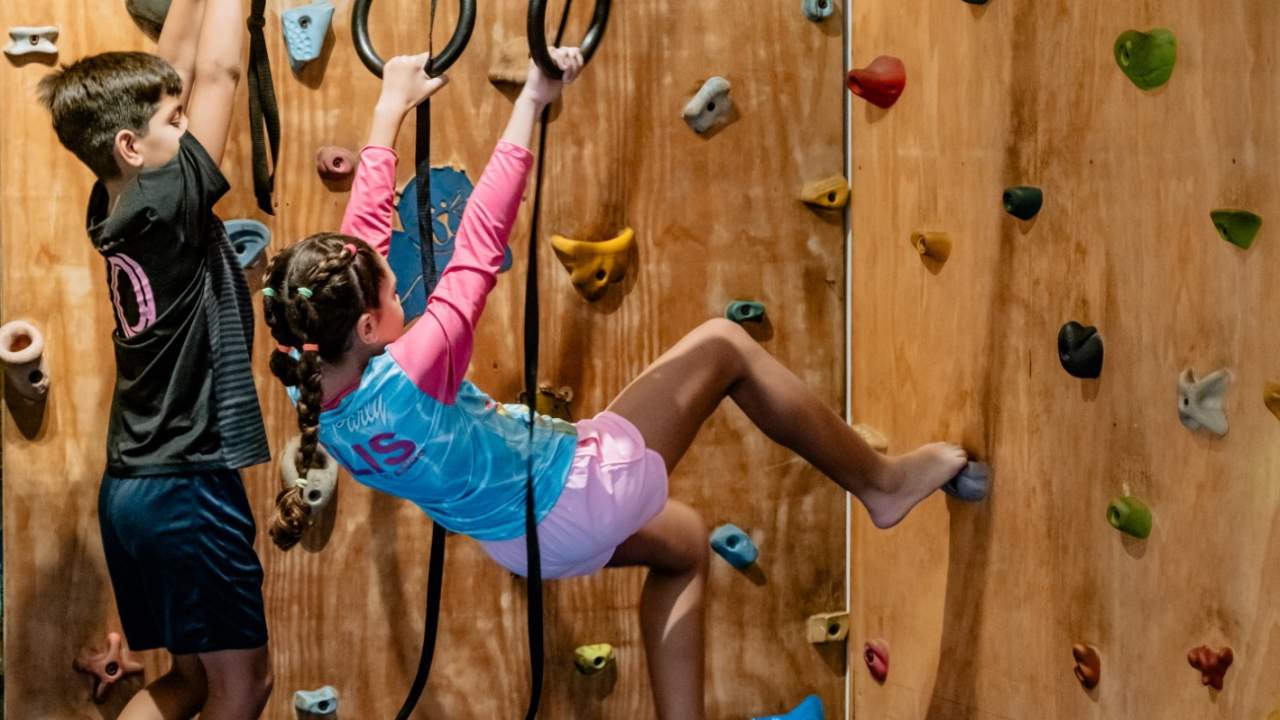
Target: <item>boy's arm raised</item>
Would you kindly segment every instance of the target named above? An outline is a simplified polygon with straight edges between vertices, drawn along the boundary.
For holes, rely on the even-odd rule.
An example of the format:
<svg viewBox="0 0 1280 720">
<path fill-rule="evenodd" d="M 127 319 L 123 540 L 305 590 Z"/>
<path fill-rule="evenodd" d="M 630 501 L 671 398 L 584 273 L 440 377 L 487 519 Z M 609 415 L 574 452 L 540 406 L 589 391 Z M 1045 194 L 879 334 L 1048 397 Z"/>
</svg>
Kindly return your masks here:
<svg viewBox="0 0 1280 720">
<path fill-rule="evenodd" d="M 242 72 L 242 56 L 244 40 L 243 9 L 241 0 L 206 0 L 206 7 L 197 49 L 192 93 L 188 104 L 189 130 L 216 163 L 220 164 L 225 148 L 237 86 Z"/>
<path fill-rule="evenodd" d="M 181 102 L 185 105 L 189 98 L 193 81 L 198 39 L 205 10 L 205 0 L 173 0 L 167 14 L 165 23 L 159 38 L 156 54 L 170 64 L 181 78 L 183 88 Z"/>
</svg>

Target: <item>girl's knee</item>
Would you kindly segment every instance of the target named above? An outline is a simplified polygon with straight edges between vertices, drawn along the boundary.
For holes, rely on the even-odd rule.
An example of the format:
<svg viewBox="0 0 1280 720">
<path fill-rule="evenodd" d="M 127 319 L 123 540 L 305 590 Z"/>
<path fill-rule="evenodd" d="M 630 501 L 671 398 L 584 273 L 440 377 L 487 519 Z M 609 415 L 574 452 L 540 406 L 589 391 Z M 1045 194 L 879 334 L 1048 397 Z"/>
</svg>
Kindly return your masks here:
<svg viewBox="0 0 1280 720">
<path fill-rule="evenodd" d="M 734 372 L 741 370 L 748 348 L 756 342 L 740 325 L 724 318 L 714 318 L 705 322 L 693 331 L 701 352 L 716 359 Z"/>
<path fill-rule="evenodd" d="M 674 543 L 671 543 L 671 565 L 668 569 L 673 571 L 682 572 L 698 569 L 705 569 L 709 558 L 708 531 L 706 523 L 699 512 L 687 504 L 677 501 L 669 501 L 667 511 L 669 515 Z"/>
</svg>

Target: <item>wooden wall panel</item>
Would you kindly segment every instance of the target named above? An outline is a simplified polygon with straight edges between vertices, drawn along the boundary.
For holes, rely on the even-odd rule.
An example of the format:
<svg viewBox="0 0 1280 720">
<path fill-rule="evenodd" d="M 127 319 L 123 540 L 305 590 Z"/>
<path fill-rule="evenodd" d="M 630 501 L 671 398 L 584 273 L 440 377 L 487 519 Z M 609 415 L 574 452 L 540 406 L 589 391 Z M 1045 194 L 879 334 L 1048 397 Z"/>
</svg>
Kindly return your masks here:
<svg viewBox="0 0 1280 720">
<path fill-rule="evenodd" d="M 813 215 L 794 199 L 804 181 L 841 172 L 841 21 L 812 24 L 790 3 L 762 3 L 748 14 L 732 2 L 617 2 L 605 44 L 551 129 L 543 230 L 596 238 L 628 224 L 636 228 L 641 252 L 625 293 L 590 306 L 580 299 L 547 246 L 541 256 L 544 379 L 575 388 L 575 416 L 592 415 L 662 351 L 734 297 L 764 299 L 772 320 L 763 342 L 835 408 L 842 407 L 842 222 Z M 0 220 L 4 318 L 29 317 L 47 330 L 55 385 L 46 424 L 33 442 L 18 433 L 4 413 L 7 707 L 12 717 L 111 718 L 121 702 L 97 709 L 68 665 L 77 648 L 118 626 L 96 525 L 96 496 L 113 372 L 101 261 L 84 238 L 82 219 L 91 176 L 60 148 L 31 93 L 45 66 L 0 67 Z M 751 530 L 763 548 L 761 585 L 715 559 L 710 592 L 708 716 L 739 717 L 788 707 L 809 692 L 821 693 L 833 718 L 843 715 L 843 665 L 804 641 L 805 616 L 843 607 L 844 522 L 839 493 L 814 470 L 766 440 L 729 403 L 712 420 L 672 480 L 673 496 L 697 504 L 711 526 L 730 520 Z M 343 479 L 328 542 L 280 554 L 264 533 L 279 479 L 273 466 L 244 473 L 258 523 L 276 687 L 266 718 L 292 718 L 291 692 L 328 683 L 339 687 L 345 718 L 391 717 L 411 679 L 419 650 L 430 525 L 418 509 Z M 328 191 L 313 172 L 313 152 L 321 144 L 360 145 L 378 88 L 350 47 L 350 0 L 339 0 L 324 57 L 296 76 L 289 71 L 278 18 L 290 3 L 270 1 L 267 29 L 284 129 L 274 219 L 256 212 L 251 189 L 245 94 L 242 89 L 224 169 L 235 189 L 217 209 L 222 217 L 257 217 L 272 227 L 275 250 L 314 231 L 336 228 L 347 195 Z M 527 696 L 523 585 L 487 560 L 472 541 L 452 541 L 437 666 L 418 717 L 515 718 Z M 548 586 L 546 719 L 650 717 L 653 713 L 635 613 L 642 572 L 618 571 Z M 493 46 L 523 30 L 525 2 L 482 2 L 474 39 L 435 106 L 434 161 L 461 164 L 474 180 L 506 119 L 511 102 L 484 78 Z M 471 378 L 498 399 L 514 400 L 521 378 L 519 345 L 528 205 L 512 238 L 516 266 L 499 283 L 480 329 Z M 60 24 L 63 61 L 108 49 L 152 47 L 127 18 L 121 3 L 51 0 L 38 6 L 0 5 L 0 24 Z M 698 138 L 680 121 L 679 110 L 706 76 L 720 73 L 733 81 L 739 119 L 710 138 Z M 370 25 L 383 55 L 420 50 L 429 2 L 375 2 Z M 256 377 L 274 451 L 296 432 L 294 412 L 265 366 L 268 333 L 258 326 Z M 574 645 L 607 640 L 619 648 L 616 674 L 585 680 L 570 669 Z M 446 41 L 457 5 L 442 2 L 436 44 Z M 411 177 L 411 126 L 401 137 L 401 181 Z M 160 654 L 147 653 L 148 677 L 164 670 Z M 584 28 L 591 4 L 579 2 L 573 27 Z"/>
<path fill-rule="evenodd" d="M 883 112 L 858 101 L 853 116 L 853 417 L 886 430 L 897 452 L 934 438 L 961 442 L 995 466 L 993 495 L 978 507 L 933 497 L 898 528 L 879 533 L 858 512 L 854 520 L 852 654 L 871 636 L 890 640 L 893 664 L 887 684 L 878 686 L 859 667 L 854 674 L 855 716 L 874 718 L 1262 718 L 1280 705 L 1277 576 L 1280 427 L 1261 402 L 1264 382 L 1280 377 L 1279 344 L 1270 327 L 1280 296 L 1271 277 L 1280 249 L 1269 225 L 1248 252 L 1219 240 L 1208 218 L 1214 207 L 1247 207 L 1272 222 L 1280 211 L 1276 196 L 1278 5 L 1257 0 L 1140 2 L 992 0 L 985 8 L 951 0 L 905 3 L 864 0 L 853 5 L 855 66 L 883 53 L 901 56 L 909 69 L 906 90 L 897 106 Z M 1123 30 L 1170 27 L 1179 39 L 1177 67 L 1168 85 L 1148 94 L 1131 85 L 1112 59 L 1112 43 Z M 1184 368 L 1233 370 L 1227 437 L 1215 439 L 1180 426 L 1176 405 L 1176 376 Z M 1096 382 L 1069 378 L 1056 359 L 1057 329 L 1071 319 L 1098 326 L 1107 343 L 1104 371 Z M 1147 541 L 1128 540 L 1105 523 L 1109 498 L 1129 492 L 1148 501 L 1156 527 Z M 1185 654 L 1200 644 L 1233 646 L 1236 658 L 1221 693 L 1202 687 Z M 950 261 L 935 275 L 923 266 L 907 240 L 915 228 L 948 230 L 955 244 Z M 1044 187 L 1045 208 L 1028 224 L 1003 214 L 1000 190 L 1015 183 Z M 1098 645 L 1104 662 L 1100 686 L 1086 693 L 1072 675 L 1071 644 Z"/>
</svg>

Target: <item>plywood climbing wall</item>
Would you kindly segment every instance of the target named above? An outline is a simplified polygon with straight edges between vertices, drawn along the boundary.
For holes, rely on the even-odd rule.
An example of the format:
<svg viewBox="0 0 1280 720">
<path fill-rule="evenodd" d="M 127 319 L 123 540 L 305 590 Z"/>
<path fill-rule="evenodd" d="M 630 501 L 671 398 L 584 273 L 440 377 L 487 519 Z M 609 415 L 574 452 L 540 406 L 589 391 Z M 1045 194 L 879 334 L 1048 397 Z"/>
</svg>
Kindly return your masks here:
<svg viewBox="0 0 1280 720">
<path fill-rule="evenodd" d="M 855 718 L 1262 718 L 1280 705 L 1280 605 L 1276 553 L 1280 551 L 1280 425 L 1263 404 L 1263 383 L 1280 378 L 1280 345 L 1272 326 L 1280 292 L 1273 278 L 1279 254 L 1276 155 L 1280 5 L 1250 0 L 1141 2 L 992 0 L 983 7 L 947 0 L 913 3 L 861 0 L 853 5 L 853 60 L 860 67 L 880 53 L 901 56 L 909 70 L 906 91 L 888 112 L 857 102 L 853 115 L 853 404 L 855 418 L 885 430 L 896 452 L 935 438 L 960 442 L 996 468 L 992 497 L 969 507 L 937 496 L 893 531 L 875 531 L 860 510 L 854 524 L 852 662 L 867 638 L 886 638 L 892 647 L 889 680 L 882 686 L 854 667 Z M 1168 27 L 1178 38 L 1178 63 L 1167 86 L 1147 93 L 1130 84 L 1112 57 L 1112 44 L 1123 31 Z M 1234 373 L 1226 405 L 1230 433 L 1219 439 L 1179 424 L 1176 380 L 1183 368 Z M 1105 340 L 1105 363 L 1099 380 L 1070 378 L 1057 361 L 1056 333 L 1070 319 L 1098 327 Z M 1242 250 L 1218 238 L 1208 213 L 1218 207 L 1250 208 L 1267 222 L 1252 249 Z M 1119 534 L 1104 519 L 1109 499 L 1130 493 L 1152 508 L 1155 528 L 1145 542 Z M 1235 660 L 1221 693 L 1204 687 L 1185 656 L 1201 644 L 1233 647 Z M 949 261 L 935 273 L 923 265 L 908 241 L 915 229 L 946 230 L 955 245 Z M 1001 190 L 1020 183 L 1044 188 L 1044 208 L 1026 223 L 1002 212 Z M 1085 692 L 1073 676 L 1072 644 L 1097 645 L 1103 662 L 1100 686 Z"/>
<path fill-rule="evenodd" d="M 641 251 L 623 289 L 590 306 L 577 295 L 549 249 L 543 251 L 543 380 L 575 389 L 574 414 L 592 415 L 663 350 L 736 297 L 763 300 L 771 318 L 759 337 L 834 408 L 843 407 L 842 220 L 812 213 L 795 200 L 803 182 L 841 172 L 841 22 L 810 23 L 794 3 L 760 3 L 744 14 L 736 3 L 645 0 L 615 4 L 606 42 L 551 130 L 543 229 L 592 240 L 634 226 Z M 69 665 L 77 650 L 118 626 L 97 528 L 96 502 L 113 371 L 103 267 L 84 236 L 82 221 L 91 177 L 57 142 L 32 92 L 46 65 L 3 63 L 0 72 L 0 218 L 4 318 L 30 318 L 45 330 L 54 384 L 46 417 L 33 440 L 22 436 L 8 411 L 4 413 L 5 638 L 7 709 L 13 718 L 113 718 L 123 695 L 98 709 Z M 821 694 L 834 718 L 843 714 L 843 656 L 819 651 L 804 640 L 805 616 L 844 607 L 844 515 L 841 495 L 813 470 L 764 439 L 734 406 L 717 412 L 672 480 L 673 496 L 696 504 L 712 526 L 730 521 L 750 530 L 764 552 L 756 574 L 740 574 L 716 558 L 709 593 L 708 716 L 737 717 L 783 710 L 810 692 Z M 341 691 L 341 718 L 391 717 L 410 682 L 419 651 L 430 525 L 417 509 L 342 479 L 335 515 L 301 548 L 283 555 L 268 542 L 264 529 L 279 482 L 274 466 L 244 473 L 259 526 L 275 685 L 266 718 L 293 718 L 292 691 L 332 684 Z M 242 90 L 224 169 L 235 189 L 217 209 L 224 218 L 253 217 L 268 222 L 277 248 L 310 232 L 337 228 L 346 194 L 328 190 L 315 175 L 312 155 L 321 144 L 360 145 L 379 86 L 351 49 L 349 0 L 340 0 L 322 58 L 296 75 L 288 70 L 278 15 L 294 3 L 270 1 L 267 31 L 284 127 L 274 219 L 259 214 L 253 202 L 245 98 Z M 436 668 L 418 718 L 516 718 L 527 698 L 523 585 L 493 565 L 468 539 L 452 542 Z M 630 569 L 548 586 L 548 672 L 543 718 L 650 718 L 654 716 L 635 613 L 643 573 Z M 485 79 L 490 56 L 499 42 L 523 32 L 525 2 L 480 2 L 476 34 L 435 107 L 434 160 L 462 165 L 474 181 L 507 117 L 511 99 Z M 63 61 L 103 50 L 152 48 L 116 0 L 0 4 L 0 26 L 59 24 Z M 519 338 L 528 208 L 513 239 L 517 260 L 494 293 L 481 327 L 471 378 L 498 399 L 511 401 L 521 384 Z M 424 49 L 427 1 L 378 0 L 371 16 L 372 37 L 383 55 Z M 714 73 L 732 81 L 738 119 L 709 137 L 698 137 L 679 119 L 682 105 Z M 296 432 L 294 413 L 264 365 L 270 338 L 258 327 L 258 388 L 275 452 Z M 572 649 L 586 642 L 612 642 L 619 652 L 615 672 L 587 680 L 571 670 Z M 437 47 L 451 30 L 457 4 L 441 3 Z M 411 175 L 412 128 L 401 136 L 402 181 Z M 144 655 L 150 679 L 166 668 L 159 653 Z M 591 4 L 578 2 L 573 27 L 584 28 Z"/>
</svg>

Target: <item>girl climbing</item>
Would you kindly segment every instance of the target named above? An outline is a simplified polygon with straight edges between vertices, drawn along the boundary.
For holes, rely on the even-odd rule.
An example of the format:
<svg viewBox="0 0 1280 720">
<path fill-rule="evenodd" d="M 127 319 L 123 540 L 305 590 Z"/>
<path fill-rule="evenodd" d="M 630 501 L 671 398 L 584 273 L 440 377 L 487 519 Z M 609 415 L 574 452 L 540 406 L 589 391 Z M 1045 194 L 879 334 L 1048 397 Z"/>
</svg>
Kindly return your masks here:
<svg viewBox="0 0 1280 720">
<path fill-rule="evenodd" d="M 444 528 L 474 537 L 494 560 L 514 573 L 525 574 L 524 513 L 529 411 L 523 406 L 497 403 L 464 378 L 472 352 L 473 331 L 496 279 L 532 161 L 529 145 L 537 115 L 577 76 L 583 61 L 576 48 L 552 52 L 565 81 L 550 80 L 533 64 L 511 119 L 463 214 L 452 257 L 420 320 L 406 333 L 394 277 L 387 263 L 397 161 L 392 146 L 404 115 L 445 83 L 422 72 L 426 56 L 393 59 L 384 70 L 384 86 L 340 232 L 312 235 L 271 259 L 263 309 L 278 346 L 270 365 L 296 400 L 302 439 L 296 462 L 301 476 L 321 463 L 319 443 L 362 484 L 415 502 Z M 639 608 L 656 706 L 661 718 L 703 717 L 703 593 L 707 570 L 707 530 L 695 509 L 668 498 L 668 477 L 721 399 L 730 396 L 770 438 L 797 452 L 865 505 L 877 527 L 889 527 L 961 470 L 967 457 L 959 447 L 937 442 L 900 457 L 879 456 L 795 377 L 733 322 L 716 319 L 695 328 L 623 390 L 603 413 L 572 424 L 537 414 L 534 425 L 534 479 L 543 573 L 548 578 L 587 575 L 610 565 L 649 567 Z M 307 526 L 309 509 L 296 487 L 280 492 L 270 534 L 283 549 L 296 543 Z"/>
</svg>

